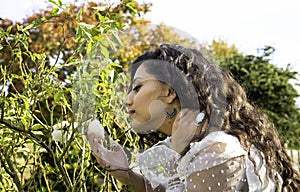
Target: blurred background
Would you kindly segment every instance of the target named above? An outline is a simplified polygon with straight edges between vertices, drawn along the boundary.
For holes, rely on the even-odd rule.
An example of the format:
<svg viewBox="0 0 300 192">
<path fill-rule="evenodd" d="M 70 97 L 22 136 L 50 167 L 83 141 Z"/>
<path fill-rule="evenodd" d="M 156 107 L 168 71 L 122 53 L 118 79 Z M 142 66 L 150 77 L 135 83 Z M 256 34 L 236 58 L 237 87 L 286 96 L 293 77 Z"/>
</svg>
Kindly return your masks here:
<svg viewBox="0 0 300 192">
<path fill-rule="evenodd" d="M 272 46 L 276 50 L 270 59 L 273 64 L 279 67 L 286 68 L 289 64 L 291 69 L 300 72 L 300 55 L 298 52 L 300 45 L 300 27 L 299 23 L 300 19 L 300 2 L 296 0 L 281 1 L 263 0 L 265 1 L 255 0 L 250 1 L 228 0 L 229 1 L 215 0 L 208 1 L 202 0 L 187 0 L 183 2 L 179 0 L 138 0 L 139 3 L 151 3 L 150 11 L 145 14 L 144 18 L 150 20 L 152 24 L 160 24 L 162 22 L 168 26 L 177 28 L 189 34 L 195 38 L 201 43 L 209 43 L 215 40 L 221 40 L 225 41 L 230 45 L 234 44 L 238 50 L 244 53 L 258 55 L 258 49 L 268 46 Z M 0 11 L 1 18 L 8 18 L 14 21 L 22 21 L 36 12 L 49 6 L 49 2 L 41 0 L 9 0 L 11 1 L 0 0 L 1 4 Z M 94 2 L 118 2 L 114 1 L 94 0 Z M 300 106 L 300 99 L 297 99 L 297 105 Z M 87 2 L 82 0 L 77 0 L 78 3 Z M 65 0 L 64 3 L 76 1 Z M 298 91 L 300 90 L 299 86 L 295 86 Z M 299 80 L 292 83 L 297 84 Z"/>
</svg>

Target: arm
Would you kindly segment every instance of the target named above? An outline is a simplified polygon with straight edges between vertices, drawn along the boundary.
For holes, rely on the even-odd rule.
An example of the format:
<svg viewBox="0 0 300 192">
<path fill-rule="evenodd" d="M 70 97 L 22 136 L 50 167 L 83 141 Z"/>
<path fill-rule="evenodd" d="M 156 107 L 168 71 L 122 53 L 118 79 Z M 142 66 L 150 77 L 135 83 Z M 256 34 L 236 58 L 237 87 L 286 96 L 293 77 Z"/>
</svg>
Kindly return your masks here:
<svg viewBox="0 0 300 192">
<path fill-rule="evenodd" d="M 164 192 L 165 190 L 166 189 L 162 186 L 160 184 L 157 188 L 153 189 L 152 188 L 150 184 L 141 174 L 137 173 L 131 169 L 127 169 L 129 170 L 111 170 L 110 173 L 112 176 L 121 182 L 126 185 L 130 185 L 134 187 L 134 191 L 139 192 Z M 96 158 L 98 162 L 98 158 L 96 156 Z"/>
<path fill-rule="evenodd" d="M 117 179 L 123 183 L 127 185 L 132 185 L 137 192 L 153 192 L 158 191 L 162 192 L 165 191 L 163 187 L 159 186 L 153 190 L 149 182 L 142 175 L 137 173 L 129 168 L 127 157 L 121 145 L 114 141 L 110 141 L 110 149 L 108 149 L 102 145 L 99 141 L 103 141 L 104 137 L 102 133 L 102 135 L 97 131 L 89 129 L 86 133 L 86 135 L 94 155 L 98 162 L 102 167 L 107 169 L 113 177 Z"/>
<path fill-rule="evenodd" d="M 248 185 L 246 180 L 245 169 L 243 169 L 244 160 L 244 156 L 239 156 L 241 157 L 236 157 L 229 160 L 219 165 L 203 170 L 194 172 L 189 175 L 186 180 L 186 190 L 190 192 L 207 191 L 215 192 L 226 191 L 248 191 Z"/>
<path fill-rule="evenodd" d="M 248 180 L 246 180 L 246 153 L 241 146 L 237 138 L 220 131 L 211 133 L 202 140 L 192 145 L 190 150 L 182 158 L 180 163 L 179 161 L 178 170 L 181 175 L 185 175 L 186 187 L 187 191 L 237 191 L 248 191 Z"/>
</svg>

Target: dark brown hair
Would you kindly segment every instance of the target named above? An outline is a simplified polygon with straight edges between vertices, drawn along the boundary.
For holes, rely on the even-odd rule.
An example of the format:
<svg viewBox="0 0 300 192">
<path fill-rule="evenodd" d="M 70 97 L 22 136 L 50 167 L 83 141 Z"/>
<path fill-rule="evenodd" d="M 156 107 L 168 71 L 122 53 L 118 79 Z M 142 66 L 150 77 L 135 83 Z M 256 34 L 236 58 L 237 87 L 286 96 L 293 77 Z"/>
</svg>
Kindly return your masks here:
<svg viewBox="0 0 300 192">
<path fill-rule="evenodd" d="M 248 102 L 246 94 L 242 88 L 232 77 L 229 73 L 222 69 L 216 64 L 210 62 L 204 58 L 200 52 L 195 50 L 176 45 L 163 44 L 154 51 L 149 51 L 138 57 L 132 66 L 131 76 L 133 77 L 137 68 L 146 60 L 160 60 L 168 62 L 161 62 L 162 69 L 165 63 L 171 64 L 177 67 L 181 72 L 185 74 L 186 80 L 192 84 L 197 93 L 196 97 L 191 96 L 189 92 L 184 92 L 185 98 L 189 98 L 191 102 L 198 102 L 199 110 L 205 112 L 209 119 L 209 125 L 207 131 L 211 128 L 216 128 L 237 137 L 245 149 L 250 155 L 250 147 L 253 145 L 264 154 L 266 164 L 268 168 L 277 172 L 283 179 L 282 189 L 288 191 L 298 191 L 300 187 L 299 173 L 292 167 L 292 162 L 286 151 L 285 147 L 276 130 L 273 123 L 269 121 L 267 116 L 255 106 Z M 149 68 L 149 72 L 161 79 L 162 73 L 158 73 L 159 70 L 154 71 Z M 278 178 L 274 178 L 276 184 L 279 189 L 280 182 Z"/>
</svg>

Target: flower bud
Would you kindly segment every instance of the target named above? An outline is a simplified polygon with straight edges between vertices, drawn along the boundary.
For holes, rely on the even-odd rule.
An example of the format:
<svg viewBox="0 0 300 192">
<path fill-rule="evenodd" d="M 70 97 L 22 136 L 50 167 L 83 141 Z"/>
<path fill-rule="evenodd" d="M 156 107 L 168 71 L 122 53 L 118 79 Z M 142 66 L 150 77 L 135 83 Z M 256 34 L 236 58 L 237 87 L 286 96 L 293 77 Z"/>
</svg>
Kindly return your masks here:
<svg viewBox="0 0 300 192">
<path fill-rule="evenodd" d="M 100 139 L 104 139 L 104 131 L 103 127 L 98 119 L 93 120 L 89 125 L 88 128 L 88 132 L 92 134 L 96 137 L 99 137 Z"/>
</svg>

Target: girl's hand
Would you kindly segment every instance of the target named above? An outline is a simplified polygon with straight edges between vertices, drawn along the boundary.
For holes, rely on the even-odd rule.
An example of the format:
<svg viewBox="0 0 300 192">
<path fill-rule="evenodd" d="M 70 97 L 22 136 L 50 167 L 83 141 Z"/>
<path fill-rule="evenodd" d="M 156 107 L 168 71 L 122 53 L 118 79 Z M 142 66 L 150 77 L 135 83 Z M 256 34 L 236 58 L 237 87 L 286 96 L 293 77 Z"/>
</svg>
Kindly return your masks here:
<svg viewBox="0 0 300 192">
<path fill-rule="evenodd" d="M 201 127 L 196 125 L 195 123 L 195 119 L 196 117 L 199 113 L 199 111 L 192 110 L 188 109 L 182 109 L 175 119 L 172 130 L 172 134 L 171 139 L 172 137 L 171 144 L 171 148 L 180 154 L 184 153 L 185 151 L 189 146 L 191 142 L 195 140 L 195 138 L 199 138 L 202 133 L 202 131 Z"/>
<path fill-rule="evenodd" d="M 104 134 L 104 130 L 102 126 L 98 120 L 94 120 L 90 125 L 88 131 L 87 129 L 86 135 L 94 155 L 96 158 L 98 163 L 103 167 L 107 169 L 112 171 L 117 170 L 128 170 L 129 167 L 127 157 L 121 145 L 118 143 L 114 141 L 108 136 L 105 139 Z M 105 140 L 108 140 L 110 144 L 109 149 L 107 148 L 102 144 L 100 143 L 105 143 Z"/>
<path fill-rule="evenodd" d="M 106 135 L 102 126 L 98 120 L 94 120 L 90 125 L 86 133 L 87 138 L 89 142 L 93 152 L 93 154 L 96 158 L 98 163 L 109 171 L 111 175 L 120 181 L 125 184 L 134 186 L 135 191 L 142 191 L 140 192 L 146 191 L 146 186 L 144 178 L 139 174 L 135 173 L 133 170 L 129 169 L 128 161 L 127 156 L 124 151 L 122 146 L 118 143 L 114 141 L 108 136 Z M 105 147 L 107 144 L 105 143 L 109 143 L 109 146 Z"/>
</svg>

